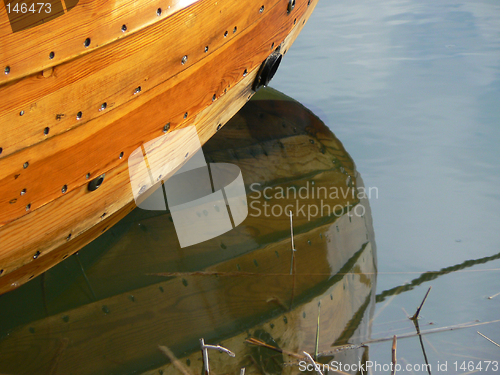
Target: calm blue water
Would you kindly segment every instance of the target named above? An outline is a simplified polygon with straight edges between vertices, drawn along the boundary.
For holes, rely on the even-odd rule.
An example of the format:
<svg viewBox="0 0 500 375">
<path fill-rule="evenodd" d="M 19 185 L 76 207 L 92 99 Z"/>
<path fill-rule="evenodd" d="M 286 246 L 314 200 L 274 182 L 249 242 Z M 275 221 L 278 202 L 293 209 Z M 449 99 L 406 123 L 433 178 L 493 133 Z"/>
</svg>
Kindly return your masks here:
<svg viewBox="0 0 500 375">
<path fill-rule="evenodd" d="M 285 57 L 272 85 L 313 109 L 337 135 L 353 158 L 367 186 L 378 187 L 378 197 L 370 199 L 378 250 L 378 267 L 377 293 L 408 282 L 424 271 L 434 271 L 466 261 L 494 255 L 500 252 L 500 147 L 500 4 L 496 1 L 333 1 L 325 0 L 319 2 L 313 15 L 296 42 Z M 442 276 L 395 298 L 385 307 L 387 301 L 378 304 L 373 329 L 375 336 L 383 337 L 412 329 L 408 321 L 384 324 L 405 318 L 404 308 L 411 316 L 431 284 L 433 288 L 422 311 L 422 324 L 431 322 L 444 326 L 478 320 L 485 321 L 500 319 L 500 296 L 490 299 L 486 298 L 500 292 L 500 262 L 496 260 L 469 268 L 465 272 Z M 500 349 L 478 335 L 477 330 L 500 342 L 500 322 L 459 331 L 427 336 L 429 360 L 454 360 L 500 359 Z M 407 339 L 397 353 L 412 363 L 421 362 L 422 353 L 417 339 Z M 371 351 L 371 358 L 390 360 L 390 343 L 378 351 L 378 347 Z M 398 332 L 389 332 L 394 328 L 403 328 Z"/>
</svg>

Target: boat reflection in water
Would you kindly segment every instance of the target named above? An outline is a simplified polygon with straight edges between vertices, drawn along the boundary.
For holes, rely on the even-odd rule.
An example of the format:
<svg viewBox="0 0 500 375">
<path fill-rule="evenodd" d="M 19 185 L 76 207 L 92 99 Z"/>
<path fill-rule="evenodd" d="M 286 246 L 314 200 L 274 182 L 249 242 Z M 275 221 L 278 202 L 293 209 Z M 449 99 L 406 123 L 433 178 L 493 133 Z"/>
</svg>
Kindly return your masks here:
<svg viewBox="0 0 500 375">
<path fill-rule="evenodd" d="M 368 359 L 368 347 L 334 352 L 339 345 L 363 343 L 370 337 L 370 323 L 375 303 L 376 253 L 369 205 L 363 194 L 362 182 L 353 162 L 339 141 L 320 120 L 300 104 L 271 89 L 263 89 L 202 148 L 208 163 L 231 163 L 240 168 L 247 193 L 248 215 L 239 226 L 219 236 L 193 246 L 180 247 L 170 212 L 137 209 L 101 237 L 40 277 L 14 291 L 1 296 L 0 374 L 163 374 L 180 372 L 159 347 L 167 347 L 192 374 L 199 374 L 203 367 L 199 339 L 204 338 L 206 344 L 220 344 L 236 353 L 235 358 L 210 350 L 210 369 L 215 373 L 238 373 L 243 366 L 247 373 L 298 373 L 298 357 L 286 353 L 336 352 L 320 358 L 321 362 L 357 363 Z M 294 251 L 292 251 L 289 210 L 293 212 Z M 281 353 L 264 345 L 281 348 Z"/>
</svg>

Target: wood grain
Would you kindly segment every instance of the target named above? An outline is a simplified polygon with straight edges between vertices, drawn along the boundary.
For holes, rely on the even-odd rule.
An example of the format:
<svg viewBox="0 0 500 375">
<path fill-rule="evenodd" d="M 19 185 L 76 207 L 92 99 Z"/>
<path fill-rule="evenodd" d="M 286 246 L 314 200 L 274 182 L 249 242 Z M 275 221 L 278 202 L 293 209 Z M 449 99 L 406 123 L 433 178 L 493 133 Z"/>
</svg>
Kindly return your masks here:
<svg viewBox="0 0 500 375">
<path fill-rule="evenodd" d="M 2 74 L 0 74 L 0 84 L 18 79 L 47 69 L 82 55 L 91 53 L 101 47 L 128 36 L 171 16 L 183 8 L 196 2 L 196 0 L 143 0 L 139 2 L 131 0 L 117 0 L 112 2 L 104 0 L 79 0 L 78 5 L 66 14 L 43 24 L 13 34 L 4 1 L 0 4 L 0 67 Z M 90 45 L 85 47 L 84 42 L 89 37 L 91 41 Z M 4 68 L 10 66 L 10 74 L 4 74 Z M 124 24 L 128 26 L 125 34 L 121 29 Z M 55 52 L 54 58 L 50 60 L 49 55 L 51 51 Z M 158 8 L 162 9 L 161 16 L 156 15 Z"/>
<path fill-rule="evenodd" d="M 257 6 L 248 1 L 230 2 L 226 1 L 204 0 L 175 14 L 171 17 L 115 43 L 97 49 L 89 54 L 7 85 L 0 86 L 0 94 L 4 99 L 0 104 L 0 132 L 3 151 L 0 158 L 40 142 L 49 142 L 51 138 L 76 127 L 122 105 L 131 113 L 138 104 L 128 105 L 149 90 L 155 89 L 156 95 L 169 89 L 178 83 L 172 78 L 179 73 L 198 63 L 260 20 L 264 15 Z M 267 13 L 281 0 L 266 0 Z M 100 110 L 102 103 L 108 103 L 105 111 Z M 181 63 L 183 56 L 189 57 L 185 64 Z M 222 94 L 214 89 L 217 98 Z M 210 75 L 218 75 L 213 70 Z M 162 84 L 161 89 L 155 87 Z"/>
<path fill-rule="evenodd" d="M 130 152 L 143 142 L 160 135 L 166 121 L 171 121 L 172 128 L 195 124 L 203 145 L 215 132 L 218 125 L 226 123 L 253 94 L 251 88 L 258 66 L 268 53 L 271 39 L 275 40 L 276 36 L 265 37 L 259 28 L 251 30 L 253 38 L 235 38 L 227 44 L 227 49 L 211 56 L 212 65 L 224 58 L 244 53 L 249 63 L 235 63 L 234 72 L 217 77 L 203 75 L 198 68 L 199 79 L 190 85 L 180 85 L 187 78 L 189 69 L 177 75 L 179 91 L 168 90 L 163 97 L 154 97 L 154 92 L 147 92 L 137 98 L 140 110 L 136 118 L 121 115 L 122 106 L 74 130 L 82 129 L 91 124 L 94 133 L 90 134 L 83 130 L 71 137 L 67 135 L 73 141 L 82 139 L 90 144 L 94 141 L 104 141 L 103 151 L 115 156 L 109 160 L 93 160 L 98 164 L 83 170 L 68 172 L 74 175 L 72 183 L 65 179 L 69 191 L 61 195 L 61 187 L 57 186 L 56 194 L 50 193 L 43 199 L 51 204 L 34 205 L 28 214 L 20 217 L 0 228 L 0 267 L 3 271 L 0 280 L 0 291 L 5 292 L 27 281 L 31 275 L 37 275 L 59 261 L 65 253 L 59 252 L 47 257 L 51 252 L 67 243 L 66 238 L 71 234 L 71 241 L 125 206 L 133 199 L 130 187 L 125 154 L 122 161 L 117 157 L 121 151 Z M 198 81 L 212 87 L 208 94 L 201 94 L 202 98 L 193 99 L 194 114 L 183 120 L 184 108 L 173 112 L 162 103 L 171 96 L 173 104 L 177 95 L 189 95 L 193 93 L 192 87 L 198 87 Z M 119 138 L 123 128 L 133 127 L 145 131 L 136 124 L 144 124 L 151 128 L 141 137 L 135 137 L 127 148 L 114 144 L 110 145 L 104 140 Z M 52 147 L 45 147 L 27 154 L 29 160 L 39 160 L 41 170 L 47 168 L 42 165 L 55 156 Z M 92 178 L 97 176 L 106 171 L 105 183 L 96 191 L 89 194 L 86 185 L 85 173 L 91 173 Z M 67 152 L 69 161 L 88 156 L 90 152 L 88 148 L 81 148 L 79 152 L 74 152 L 63 142 L 52 142 L 54 148 L 60 147 Z M 17 272 L 15 282 L 6 278 L 7 274 L 22 266 L 26 266 L 26 273 Z M 313 1 L 295 27 L 301 27 L 314 8 Z M 286 24 L 278 27 L 281 37 L 285 38 L 293 21 L 287 20 Z M 257 38 L 261 46 L 257 53 L 253 50 L 251 56 L 248 48 L 256 45 L 245 42 Z M 297 34 L 293 32 L 284 42 L 282 48 L 287 51 Z M 213 104 L 210 93 L 219 89 L 221 95 Z M 110 123 L 116 131 L 101 139 L 107 128 Z M 25 158 L 20 158 L 10 165 L 15 165 L 13 175 L 21 168 L 18 163 Z M 255 66 L 253 70 L 249 69 L 246 76 L 240 77 L 244 66 Z M 33 256 L 38 250 L 41 254 L 34 260 Z M 26 202 L 20 201 L 19 205 L 23 207 Z M 27 172 L 34 165 L 30 162 Z M 13 160 L 17 153 L 8 158 Z M 207 84 L 207 78 L 214 78 Z M 65 177 L 63 173 L 57 178 Z M 23 212 L 16 211 L 18 216 Z M 269 26 L 275 24 L 270 21 Z"/>
<path fill-rule="evenodd" d="M 194 115 L 212 103 L 212 95 L 222 83 L 226 89 L 243 78 L 244 66 L 254 70 L 269 53 L 270 40 L 276 38 L 284 39 L 293 25 L 280 24 L 273 29 L 276 19 L 283 11 L 275 7 L 266 14 L 260 23 L 242 33 L 213 54 L 179 74 L 175 76 L 175 87 L 170 87 L 170 80 L 141 96 L 150 100 L 130 114 L 127 106 L 121 106 L 79 127 L 48 140 L 49 144 L 41 143 L 16 153 L 9 157 L 0 159 L 0 225 L 16 219 L 48 203 L 62 195 L 62 187 L 66 186 L 66 193 L 87 183 L 85 176 L 88 172 L 94 177 L 98 176 L 122 162 L 142 143 L 154 137 L 168 120 L 172 130 L 180 124 L 184 124 Z M 225 65 L 221 66 L 220 61 L 226 61 Z M 29 167 L 24 169 L 25 163 L 29 163 Z M 26 194 L 20 195 L 25 188 Z M 266 32 L 262 32 L 260 28 L 265 28 Z M 31 209 L 26 210 L 28 203 Z M 122 158 L 117 157 L 123 152 Z"/>
</svg>

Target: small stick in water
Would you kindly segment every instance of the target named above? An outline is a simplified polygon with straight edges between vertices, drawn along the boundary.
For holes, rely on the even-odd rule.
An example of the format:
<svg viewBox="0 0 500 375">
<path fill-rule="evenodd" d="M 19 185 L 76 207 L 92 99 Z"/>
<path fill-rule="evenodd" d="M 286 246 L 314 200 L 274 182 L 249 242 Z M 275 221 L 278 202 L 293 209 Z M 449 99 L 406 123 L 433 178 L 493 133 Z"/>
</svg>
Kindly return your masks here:
<svg viewBox="0 0 500 375">
<path fill-rule="evenodd" d="M 392 366 L 391 375 L 395 375 L 396 373 L 396 366 L 397 360 L 396 356 L 397 342 L 397 337 L 395 334 L 393 338 L 392 351 Z"/>
<path fill-rule="evenodd" d="M 477 332 L 477 333 L 492 343 L 497 346 L 500 347 L 500 344 L 497 343 L 483 334 L 478 331 Z"/>
<path fill-rule="evenodd" d="M 432 285 L 428 290 L 421 304 L 418 308 L 415 314 L 409 319 L 414 320 L 418 319 L 419 314 L 430 292 L 432 288 Z"/>
<path fill-rule="evenodd" d="M 235 354 L 231 351 L 230 350 L 219 345 L 209 345 L 205 344 L 204 340 L 202 337 L 200 340 L 200 345 L 201 347 L 204 366 L 204 373 L 205 375 L 209 375 L 210 374 L 209 361 L 208 353 L 208 349 L 214 349 L 227 354 L 232 357 L 235 357 Z"/>
<path fill-rule="evenodd" d="M 488 299 L 492 299 L 499 295 L 500 295 L 500 293 L 498 293 L 492 296 L 489 296 Z"/>
<path fill-rule="evenodd" d="M 159 345 L 158 347 L 163 354 L 168 357 L 172 364 L 184 375 L 192 375 L 190 371 L 184 365 L 173 353 L 168 347 Z"/>
<path fill-rule="evenodd" d="M 97 301 L 97 298 L 92 287 L 84 269 L 84 268 L 79 258 L 79 253 L 77 252 L 73 255 L 75 255 L 75 258 L 80 268 L 83 275 L 85 281 L 91 293 L 94 300 L 95 301 Z"/>
<path fill-rule="evenodd" d="M 323 375 L 323 373 L 321 371 L 320 367 L 314 360 L 308 352 L 303 351 L 304 354 L 307 358 L 313 365 L 315 370 L 316 370 L 319 375 Z"/>
<path fill-rule="evenodd" d="M 315 348 L 315 352 L 314 359 L 317 360 L 318 356 L 319 343 L 320 321 L 320 317 L 321 301 L 319 301 L 318 304 L 318 311 L 317 324 L 316 337 Z"/>
<path fill-rule="evenodd" d="M 293 215 L 292 211 L 289 211 L 290 217 L 290 221 L 291 239 L 291 245 L 292 255 L 291 262 L 290 275 L 292 275 L 294 267 L 294 253 L 296 250 L 294 244 L 293 222 Z"/>
</svg>

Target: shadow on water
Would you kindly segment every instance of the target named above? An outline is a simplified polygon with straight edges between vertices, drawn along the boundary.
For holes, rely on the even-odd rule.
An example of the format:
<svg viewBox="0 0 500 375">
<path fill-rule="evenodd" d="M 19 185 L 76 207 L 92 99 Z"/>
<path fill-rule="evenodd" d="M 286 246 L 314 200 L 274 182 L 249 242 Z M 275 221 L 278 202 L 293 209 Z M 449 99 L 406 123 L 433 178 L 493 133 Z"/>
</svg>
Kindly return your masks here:
<svg viewBox="0 0 500 375">
<path fill-rule="evenodd" d="M 163 374 L 175 370 L 158 346 L 166 346 L 194 375 L 202 371 L 199 338 L 210 344 L 220 344 L 236 353 L 235 359 L 216 352 L 210 355 L 210 367 L 216 373 L 236 373 L 244 366 L 247 373 L 273 374 L 295 372 L 298 368 L 285 365 L 292 360 L 286 353 L 325 352 L 338 345 L 362 343 L 370 339 L 376 287 L 376 249 L 369 205 L 354 163 L 340 142 L 318 118 L 300 104 L 273 90 L 263 90 L 251 101 L 202 148 L 209 163 L 233 163 L 241 169 L 247 195 L 248 215 L 241 225 L 223 235 L 192 246 L 180 248 L 170 211 L 148 211 L 137 209 L 102 236 L 40 277 L 12 292 L 0 296 L 0 374 Z M 335 358 L 348 362 L 368 359 L 368 347 L 359 348 L 335 354 Z M 289 210 L 293 212 L 293 238 L 296 251 L 292 251 Z M 248 344 L 250 338 L 259 339 L 260 345 Z"/>
</svg>

